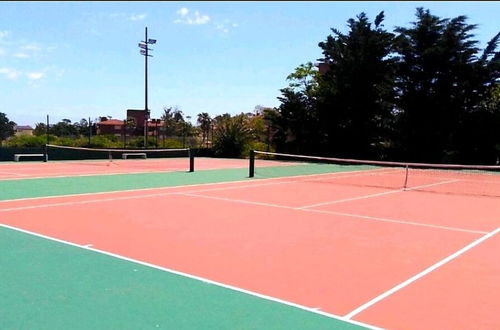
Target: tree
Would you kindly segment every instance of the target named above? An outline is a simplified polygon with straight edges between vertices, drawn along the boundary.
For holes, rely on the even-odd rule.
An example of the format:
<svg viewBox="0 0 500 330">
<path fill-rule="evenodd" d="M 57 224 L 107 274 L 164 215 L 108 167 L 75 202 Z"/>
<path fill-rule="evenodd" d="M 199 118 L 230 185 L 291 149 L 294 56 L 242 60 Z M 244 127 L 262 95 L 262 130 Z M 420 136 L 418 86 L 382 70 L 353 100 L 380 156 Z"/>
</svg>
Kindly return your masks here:
<svg viewBox="0 0 500 330">
<path fill-rule="evenodd" d="M 34 131 L 33 129 L 33 134 L 36 136 L 46 135 L 47 133 L 47 125 L 44 123 L 37 123 L 35 126 Z"/>
<path fill-rule="evenodd" d="M 324 137 L 325 148 L 336 155 L 361 158 L 368 157 L 374 157 L 377 153 L 377 145 L 388 139 L 387 122 L 391 117 L 394 94 L 393 84 L 394 78 L 394 60 L 392 55 L 394 35 L 383 29 L 384 11 L 376 16 L 373 27 L 365 13 L 361 13 L 357 18 L 348 20 L 349 33 L 345 34 L 332 28 L 333 35 L 328 36 L 326 40 L 319 43 L 324 57 L 319 60 L 328 66 L 328 71 L 320 77 L 317 98 L 317 105 L 318 117 Z"/>
<path fill-rule="evenodd" d="M 208 139 L 211 126 L 211 122 L 212 120 L 209 114 L 205 112 L 201 112 L 203 113 L 198 114 L 197 122 L 200 126 L 200 128 L 202 132 L 202 144 L 206 143 L 208 149 Z"/>
<path fill-rule="evenodd" d="M 61 121 L 55 124 L 51 127 L 50 128 L 50 132 L 55 135 L 61 137 L 75 137 L 79 136 L 77 128 L 73 125 L 71 124 L 71 120 L 67 119 L 62 119 Z"/>
<path fill-rule="evenodd" d="M 169 107 L 164 107 L 163 110 L 164 112 L 160 119 L 164 122 L 165 135 L 170 136 L 182 136 L 185 129 L 184 121 L 185 122 L 182 111 L 176 107 L 175 108 Z"/>
<path fill-rule="evenodd" d="M 88 136 L 89 134 L 89 123 L 87 119 L 83 118 L 78 122 L 73 123 L 73 125 L 75 128 L 76 134 L 79 136 Z"/>
<path fill-rule="evenodd" d="M 472 39 L 476 25 L 466 24 L 467 16 L 459 16 L 451 19 L 437 17 L 422 8 L 417 8 L 416 15 L 417 19 L 410 28 L 399 27 L 395 30 L 398 34 L 395 44 L 398 53 L 397 74 L 397 104 L 398 108 L 397 131 L 400 138 L 399 144 L 406 159 L 436 162 L 464 160 L 463 143 L 469 144 L 464 136 L 485 129 L 491 132 L 491 128 L 484 125 L 489 121 L 483 116 L 478 114 L 479 106 L 491 87 L 500 76 L 495 68 L 499 56 L 494 54 L 498 36 L 491 41 L 482 56 L 478 57 L 477 41 Z M 471 120 L 480 126 L 472 127 L 467 123 Z"/>
<path fill-rule="evenodd" d="M 460 157 L 460 162 L 468 162 L 476 164 L 494 164 L 498 165 L 500 160 L 500 125 L 500 84 L 495 84 L 490 90 L 484 99 L 476 109 L 465 114 L 456 135 L 457 152 Z"/>
<path fill-rule="evenodd" d="M 228 157 L 240 157 L 246 148 L 246 147 L 251 140 L 251 130 L 248 125 L 248 118 L 244 113 L 233 117 L 227 114 L 220 116 L 216 117 L 217 121 L 215 128 L 214 135 L 213 148 L 215 156 Z"/>
<path fill-rule="evenodd" d="M 3 141 L 9 137 L 14 135 L 15 133 L 15 129 L 16 123 L 8 119 L 7 115 L 4 113 L 0 112 L 0 146 L 2 145 Z"/>
<path fill-rule="evenodd" d="M 267 118 L 269 119 L 273 128 L 276 132 L 273 136 L 273 142 L 281 149 L 288 152 L 299 153 L 315 153 L 319 144 L 319 122 L 314 97 L 308 95 L 302 91 L 296 91 L 292 88 L 288 87 L 281 90 L 282 96 L 278 97 L 281 103 L 276 112 L 272 114 L 268 112 Z"/>
<path fill-rule="evenodd" d="M 312 62 L 308 62 L 303 64 L 296 68 L 294 72 L 288 75 L 286 79 L 290 82 L 289 87 L 294 89 L 300 91 L 305 94 L 312 95 L 315 90 L 318 86 L 318 81 L 320 76 L 318 69 L 314 66 Z"/>
<path fill-rule="evenodd" d="M 320 135 L 318 118 L 316 104 L 316 90 L 318 86 L 318 72 L 311 62 L 298 66 L 294 72 L 286 77 L 289 82 L 289 86 L 280 90 L 282 95 L 278 98 L 281 103 L 279 107 L 272 112 L 270 108 L 264 111 L 264 116 L 272 132 L 272 141 L 280 150 L 289 152 L 300 153 L 312 153 L 316 152 L 319 145 Z"/>
</svg>

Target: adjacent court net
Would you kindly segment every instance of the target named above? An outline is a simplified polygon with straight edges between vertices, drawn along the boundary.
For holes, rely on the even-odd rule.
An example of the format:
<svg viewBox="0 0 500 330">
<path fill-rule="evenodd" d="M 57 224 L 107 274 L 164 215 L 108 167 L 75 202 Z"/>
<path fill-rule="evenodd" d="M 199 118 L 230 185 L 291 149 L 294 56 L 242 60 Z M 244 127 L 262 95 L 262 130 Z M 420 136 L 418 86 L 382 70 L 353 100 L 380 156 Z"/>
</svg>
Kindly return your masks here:
<svg viewBox="0 0 500 330">
<path fill-rule="evenodd" d="M 387 189 L 414 191 L 424 191 L 440 193 L 481 196 L 500 197 L 500 166 L 435 164 L 374 161 L 321 157 L 254 151 L 250 155 L 249 177 L 272 178 L 287 177 L 291 180 L 297 180 L 318 183 L 382 188 Z"/>
<path fill-rule="evenodd" d="M 110 164 L 132 168 L 156 170 L 183 170 L 194 171 L 194 156 L 192 150 L 188 148 L 178 149 L 129 149 L 95 148 L 74 147 L 53 145 L 48 144 L 46 147 L 48 157 L 48 161 L 55 160 L 81 160 L 77 164 L 93 165 L 91 166 L 104 165 L 110 166 Z"/>
</svg>

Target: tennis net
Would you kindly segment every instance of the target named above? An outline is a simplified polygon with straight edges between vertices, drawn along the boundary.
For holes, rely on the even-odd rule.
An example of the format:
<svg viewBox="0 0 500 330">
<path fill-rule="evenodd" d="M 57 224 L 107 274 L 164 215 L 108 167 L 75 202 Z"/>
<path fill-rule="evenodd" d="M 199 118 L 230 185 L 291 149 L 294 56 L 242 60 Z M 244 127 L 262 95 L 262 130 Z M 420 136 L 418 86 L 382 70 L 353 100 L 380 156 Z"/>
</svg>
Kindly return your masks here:
<svg viewBox="0 0 500 330">
<path fill-rule="evenodd" d="M 159 170 L 187 170 L 190 172 L 194 172 L 194 154 L 192 150 L 188 148 L 176 149 L 126 149 L 104 148 L 91 148 L 63 146 L 47 144 L 46 149 L 48 161 L 61 160 L 66 160 L 79 161 L 78 164 L 90 165 L 94 166 L 99 165 L 108 165 L 111 163 L 118 166 L 128 167 L 132 169 Z"/>
<path fill-rule="evenodd" d="M 250 152 L 249 177 L 272 178 L 286 177 L 292 180 L 298 180 L 310 182 L 357 186 L 382 188 L 386 189 L 436 192 L 436 193 L 500 197 L 500 166 L 484 165 L 430 164 L 347 159 L 322 157 L 256 151 Z"/>
</svg>

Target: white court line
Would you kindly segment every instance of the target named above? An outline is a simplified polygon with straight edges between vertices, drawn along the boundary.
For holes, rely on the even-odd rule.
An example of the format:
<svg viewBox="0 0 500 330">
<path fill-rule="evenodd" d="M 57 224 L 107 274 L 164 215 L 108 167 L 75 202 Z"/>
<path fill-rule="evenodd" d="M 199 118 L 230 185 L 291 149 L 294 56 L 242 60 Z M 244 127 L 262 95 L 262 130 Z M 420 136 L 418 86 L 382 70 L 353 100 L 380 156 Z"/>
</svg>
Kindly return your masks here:
<svg viewBox="0 0 500 330">
<path fill-rule="evenodd" d="M 344 316 L 346 319 L 350 319 L 361 312 L 398 291 L 414 282 L 423 277 L 442 266 L 454 259 L 455 259 L 469 250 L 500 232 L 500 227 L 493 231 L 490 232 L 449 256 L 445 258 L 412 277 L 389 290 L 371 300 L 347 314 Z"/>
<path fill-rule="evenodd" d="M 28 176 L 23 178 L 0 178 L 0 181 L 19 180 L 45 179 L 60 178 L 84 177 L 93 176 L 103 176 L 118 175 L 137 174 L 160 173 L 183 172 L 187 172 L 187 169 L 182 168 L 172 168 L 164 170 L 159 169 L 157 170 L 147 170 L 139 169 L 138 171 L 114 172 L 102 173 L 102 171 L 82 174 L 71 174 L 40 176 L 30 176 L 30 174 L 18 174 Z M 316 176 L 323 176 L 330 175 L 334 176 L 347 173 L 359 173 L 353 176 L 365 175 L 364 173 L 386 170 L 388 169 L 373 169 L 369 170 L 365 170 L 328 173 L 313 174 L 296 176 L 269 178 L 255 178 L 259 180 L 274 180 L 286 178 L 298 178 Z M 204 168 L 197 171 L 223 170 L 227 168 L 219 168 Z M 231 167 L 226 169 L 243 169 L 248 167 Z M 101 168 L 105 165 L 95 165 Z M 74 169 L 74 167 L 63 167 L 65 168 L 70 168 Z M 148 189 L 156 189 L 154 188 L 145 188 Z M 39 168 L 35 169 L 39 171 Z"/>
<path fill-rule="evenodd" d="M 462 180 L 457 179 L 453 179 L 451 180 L 443 181 L 430 184 L 417 186 L 404 189 L 407 191 L 416 190 L 430 187 L 435 186 L 441 185 L 458 182 Z"/>
<path fill-rule="evenodd" d="M 414 222 L 410 221 L 385 218 L 369 216 L 356 214 L 339 212 L 331 211 L 327 211 L 312 209 L 305 209 L 302 211 L 307 211 L 327 214 L 358 218 L 363 219 L 376 221 L 383 222 L 394 223 L 398 224 L 409 225 L 425 227 L 437 229 L 441 229 L 450 231 L 454 231 L 470 233 L 479 234 L 485 234 L 488 232 L 477 230 L 465 229 L 461 228 L 445 226 L 423 223 Z"/>
<path fill-rule="evenodd" d="M 208 183 L 194 184 L 177 186 L 146 188 L 119 190 L 100 192 L 81 193 L 61 195 L 56 195 L 37 197 L 22 198 L 5 200 L 0 200 L 0 203 L 19 201 L 37 200 L 41 200 L 51 198 L 61 198 L 81 196 L 96 195 L 111 194 L 115 193 L 138 192 L 154 190 L 167 190 L 185 187 L 192 187 L 212 185 L 225 185 L 223 184 L 231 185 L 234 183 L 238 183 L 260 182 L 266 182 L 270 181 L 272 182 L 286 179 L 308 177 L 322 175 L 330 175 L 332 176 L 349 173 L 370 172 L 376 170 L 359 170 L 361 171 L 347 172 L 338 172 L 332 173 L 314 174 L 291 177 L 262 178 L 258 178 L 254 181 L 249 179 L 244 180 L 230 181 Z M 295 180 L 289 180 L 290 183 L 297 182 L 301 181 Z M 234 187 L 227 187 L 228 189 L 232 189 Z M 260 185 L 256 183 L 255 186 Z M 275 184 L 281 184 L 279 182 Z"/>
<path fill-rule="evenodd" d="M 159 173 L 182 172 L 187 172 L 187 168 L 186 170 L 180 168 L 178 169 L 160 170 L 154 171 L 156 170 L 151 170 L 147 171 L 143 170 L 139 172 L 137 171 L 120 172 L 116 172 L 104 173 L 100 172 L 81 174 L 71 174 L 48 176 L 42 176 L 32 177 L 28 174 L 24 175 L 29 177 L 19 178 L 0 178 L 0 181 L 17 180 L 24 180 L 41 179 L 64 178 L 80 177 L 97 176 L 125 175 L 132 174 L 138 174 Z"/>
<path fill-rule="evenodd" d="M 319 213 L 350 217 L 359 218 L 365 220 L 394 223 L 399 224 L 426 227 L 436 229 L 471 233 L 478 234 L 485 234 L 486 232 L 482 231 L 437 225 L 407 221 L 384 218 L 367 216 L 354 214 L 320 210 L 314 209 L 304 209 L 293 207 L 268 203 L 233 199 L 213 196 L 201 195 L 195 193 L 181 192 L 177 192 L 173 194 L 210 199 L 219 200 L 236 203 L 247 204 L 292 210 Z"/>
<path fill-rule="evenodd" d="M 172 192 L 168 191 L 166 192 L 118 197 L 95 199 L 80 201 L 63 202 L 28 206 L 23 206 L 10 208 L 0 209 L 0 212 L 4 212 L 38 208 L 64 206 L 114 201 L 119 200 L 136 199 L 165 196 L 178 194 L 180 192 Z M 169 190 L 187 187 L 199 187 L 216 185 L 220 185 L 245 182 L 248 183 L 248 181 L 235 181 L 231 182 L 222 182 L 176 186 L 165 187 L 124 190 L 115 191 L 77 194 L 48 196 L 0 201 L 0 203 L 47 199 L 54 198 L 66 198 L 83 196 L 111 194 L 131 192 L 141 192 L 153 190 Z M 194 193 L 235 189 L 239 189 L 257 187 L 272 185 L 287 184 L 297 182 L 295 181 L 284 181 L 280 182 L 274 182 L 258 184 L 240 185 L 232 185 L 225 187 L 220 187 L 192 190 L 193 191 L 187 190 L 186 193 Z"/>
<path fill-rule="evenodd" d="M 114 201 L 136 199 L 174 195 L 181 195 L 200 198 L 220 200 L 231 202 L 277 208 L 320 213 L 358 218 L 368 220 L 393 223 L 418 226 L 455 231 L 484 234 L 484 231 L 471 230 L 460 228 L 421 223 L 384 218 L 367 216 L 354 214 L 320 210 L 314 209 L 306 209 L 281 205 L 269 203 L 241 200 L 219 197 L 203 195 L 199 195 L 198 193 L 220 190 L 232 189 L 234 187 L 223 187 L 221 188 L 215 188 L 201 189 L 189 191 L 159 193 L 130 196 L 117 197 L 79 201 L 62 202 L 38 205 L 16 207 L 0 209 L 0 213 L 32 209 L 65 206 L 80 205 L 93 203 L 110 202 Z M 276 184 L 292 183 L 296 181 L 289 182 L 276 182 Z M 209 184 L 203 184 L 201 185 L 192 185 L 195 186 L 211 185 Z M 248 187 L 253 187 L 256 185 L 248 185 Z M 235 186 L 236 190 L 241 187 Z M 179 188 L 177 187 L 166 187 L 168 188 Z M 264 185 L 269 185 L 269 183 L 265 183 Z"/>
<path fill-rule="evenodd" d="M 8 172 L 0 172 L 0 174 L 10 175 L 17 176 L 28 176 L 28 174 L 23 174 Z M 0 180 L 2 179 L 1 177 Z"/>
<path fill-rule="evenodd" d="M 399 193 L 405 191 L 409 191 L 421 189 L 433 186 L 442 185 L 456 182 L 461 180 L 451 180 L 439 182 L 431 184 L 424 185 L 403 189 L 405 188 L 378 193 L 361 196 L 356 197 L 337 200 L 324 202 L 315 204 L 299 207 L 296 209 L 306 209 L 320 206 L 329 205 L 345 202 L 376 197 L 382 196 L 390 194 Z"/>
<path fill-rule="evenodd" d="M 0 212 L 5 212 L 18 211 L 30 209 L 54 207 L 65 206 L 88 204 L 92 203 L 109 202 L 123 200 L 138 199 L 156 197 L 162 197 L 172 195 L 183 195 L 206 192 L 233 189 L 250 188 L 256 186 L 262 186 L 294 183 L 292 182 L 276 182 L 274 183 L 268 183 L 260 185 L 252 185 L 229 187 L 216 188 L 200 189 L 189 191 L 189 190 L 182 192 L 167 192 L 148 194 L 107 198 L 85 200 L 81 201 L 74 201 L 54 203 L 27 206 L 23 206 L 8 208 L 0 209 Z M 165 187 L 170 189 L 179 188 L 179 186 L 176 186 L 174 187 Z M 273 204 L 268 204 L 262 203 L 261 205 L 271 206 Z M 52 196 L 52 198 L 57 198 L 60 196 Z M 17 199 L 12 201 L 18 201 Z"/>
<path fill-rule="evenodd" d="M 330 205 L 339 203 L 352 201 L 356 200 L 372 198 L 390 194 L 399 193 L 403 191 L 403 189 L 397 189 L 399 190 L 394 190 L 378 193 L 349 198 L 342 199 L 314 204 L 298 207 L 295 209 L 301 210 L 305 210 L 311 208 L 327 205 Z"/>
<path fill-rule="evenodd" d="M 358 321 L 352 320 L 330 313 L 320 311 L 315 308 L 305 306 L 263 294 L 229 285 L 209 279 L 160 266 L 109 252 L 91 247 L 92 244 L 82 245 L 44 235 L 7 225 L 0 224 L 1 227 L 25 233 L 34 236 L 79 248 L 119 259 L 159 270 L 210 284 L 234 291 L 246 294 L 270 301 L 293 307 L 341 321 L 375 330 L 379 330 L 380 328 L 364 323 Z"/>
</svg>

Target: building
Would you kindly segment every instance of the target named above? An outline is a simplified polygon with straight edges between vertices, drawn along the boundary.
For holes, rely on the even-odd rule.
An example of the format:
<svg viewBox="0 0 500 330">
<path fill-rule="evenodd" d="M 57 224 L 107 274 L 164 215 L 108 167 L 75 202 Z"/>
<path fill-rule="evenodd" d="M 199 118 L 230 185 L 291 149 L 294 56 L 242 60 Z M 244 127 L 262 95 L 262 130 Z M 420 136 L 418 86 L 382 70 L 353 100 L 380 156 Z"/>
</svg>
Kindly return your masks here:
<svg viewBox="0 0 500 330">
<path fill-rule="evenodd" d="M 96 125 L 96 134 L 99 135 L 109 135 L 122 136 L 124 132 L 124 122 L 123 120 L 115 119 L 109 119 L 105 117 L 101 117 L 99 122 Z"/>
<path fill-rule="evenodd" d="M 144 136 L 145 111 L 143 110 L 127 109 L 127 120 L 114 119 L 110 119 L 106 117 L 100 117 L 100 121 L 96 125 L 96 135 L 108 135 L 123 136 L 125 135 L 131 137 Z M 155 136 L 164 134 L 164 121 L 160 120 L 156 120 L 148 120 L 147 124 L 148 130 L 148 136 Z"/>
<path fill-rule="evenodd" d="M 129 125 L 135 127 L 133 136 L 134 135 L 144 135 L 144 125 L 146 116 L 146 112 L 143 110 L 131 109 L 127 109 L 127 121 L 129 121 Z"/>
<path fill-rule="evenodd" d="M 19 126 L 16 125 L 14 128 L 15 130 L 15 136 L 27 135 L 29 136 L 33 135 L 33 131 L 34 129 L 30 126 L 29 125 Z"/>
</svg>

